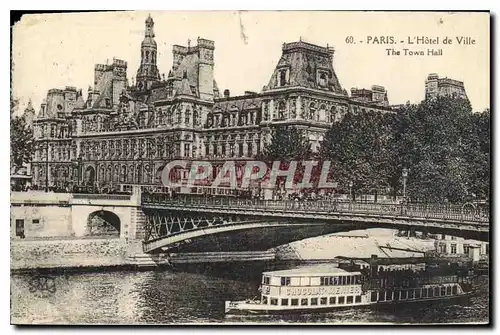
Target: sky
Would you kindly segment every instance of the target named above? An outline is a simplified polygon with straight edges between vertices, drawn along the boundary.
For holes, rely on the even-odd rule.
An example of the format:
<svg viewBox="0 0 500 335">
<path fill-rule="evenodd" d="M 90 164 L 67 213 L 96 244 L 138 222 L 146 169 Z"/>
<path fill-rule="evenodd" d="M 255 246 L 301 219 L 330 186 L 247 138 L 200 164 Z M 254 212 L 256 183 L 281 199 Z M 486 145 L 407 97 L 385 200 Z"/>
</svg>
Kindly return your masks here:
<svg viewBox="0 0 500 335">
<path fill-rule="evenodd" d="M 77 13 L 25 15 L 13 28 L 12 65 L 12 94 L 20 100 L 19 110 L 23 111 L 30 98 L 37 113 L 48 89 L 72 86 L 83 89 L 85 97 L 88 87 L 94 83 L 94 64 L 110 62 L 114 57 L 128 61 L 127 76 L 130 82 L 136 74 L 140 61 L 140 46 L 144 33 L 144 22 L 149 13 L 153 17 L 158 51 L 157 61 L 160 73 L 168 74 L 172 64 L 172 44 L 187 45 L 189 38 L 194 46 L 199 36 L 215 41 L 215 64 L 214 75 L 220 90 L 229 89 L 232 95 L 241 95 L 246 90 L 260 92 L 268 82 L 280 57 L 283 43 L 301 40 L 316 44 L 335 48 L 333 65 L 342 87 L 349 91 L 352 87 L 369 88 L 373 85 L 381 85 L 387 89 L 390 104 L 417 103 L 424 98 L 425 79 L 429 73 L 437 73 L 441 76 L 463 81 L 473 109 L 478 112 L 490 107 L 490 56 L 489 13 L 484 13 L 408 12 L 402 13 L 366 12 L 288 11 L 232 12 L 228 11 L 186 12 L 178 11 L 140 12 Z M 404 53 L 404 48 L 413 50 L 442 49 L 443 56 L 388 56 L 386 48 L 393 48 Z M 417 37 L 441 38 L 438 45 L 407 45 L 407 39 Z M 393 45 L 367 43 L 383 36 L 393 36 L 399 44 Z M 474 45 L 458 45 L 457 37 L 470 37 L 476 41 Z M 444 37 L 449 37 L 453 44 L 443 44 Z M 348 43 L 350 35 L 354 43 Z"/>
</svg>

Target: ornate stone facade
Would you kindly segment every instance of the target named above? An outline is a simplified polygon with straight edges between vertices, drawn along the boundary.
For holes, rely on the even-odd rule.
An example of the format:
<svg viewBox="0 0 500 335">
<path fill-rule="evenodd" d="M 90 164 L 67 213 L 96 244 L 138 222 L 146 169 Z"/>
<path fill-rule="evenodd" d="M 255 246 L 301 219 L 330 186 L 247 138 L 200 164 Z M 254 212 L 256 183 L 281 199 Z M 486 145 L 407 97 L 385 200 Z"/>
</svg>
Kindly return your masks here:
<svg viewBox="0 0 500 335">
<path fill-rule="evenodd" d="M 260 93 L 247 92 L 242 96 L 231 97 L 228 89 L 221 97 L 213 75 L 215 43 L 198 37 L 197 46 L 173 46 L 173 63 L 167 77 L 160 77 L 156 61 L 157 47 L 154 37 L 152 17 L 146 19 L 145 36 L 141 46 L 141 62 L 135 83 L 127 83 L 127 62 L 115 58 L 112 64 L 99 64 L 95 66 L 94 87 L 89 87 L 87 99 L 83 98 L 82 92 L 70 87 L 63 90 L 50 90 L 40 112 L 34 122 L 35 128 L 36 149 L 33 157 L 34 183 L 39 186 L 54 186 L 89 185 L 114 188 L 121 184 L 160 184 L 161 172 L 167 161 L 178 158 L 222 160 L 229 159 L 248 159 L 260 154 L 270 139 L 273 126 L 286 124 L 303 130 L 310 142 L 313 150 L 317 150 L 326 131 L 333 122 L 338 122 L 347 112 L 355 113 L 363 110 L 389 112 L 386 90 L 379 86 L 368 95 L 350 97 L 340 84 L 332 64 L 334 52 L 332 48 L 314 45 L 302 41 L 284 44 L 282 55 L 268 83 Z"/>
</svg>

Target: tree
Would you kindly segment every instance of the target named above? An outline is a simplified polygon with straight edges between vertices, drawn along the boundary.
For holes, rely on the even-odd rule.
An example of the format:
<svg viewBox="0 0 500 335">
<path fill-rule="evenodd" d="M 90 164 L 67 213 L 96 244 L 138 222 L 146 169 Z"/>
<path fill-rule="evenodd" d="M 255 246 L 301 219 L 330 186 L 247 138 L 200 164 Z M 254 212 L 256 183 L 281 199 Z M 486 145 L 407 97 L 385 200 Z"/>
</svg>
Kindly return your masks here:
<svg viewBox="0 0 500 335">
<path fill-rule="evenodd" d="M 468 100 L 448 97 L 439 97 L 435 99 L 422 101 L 419 105 L 407 106 L 400 112 L 396 126 L 391 149 L 395 154 L 393 163 L 396 168 L 393 172 L 391 178 L 394 186 L 396 180 L 400 180 L 400 169 L 407 167 L 410 171 L 407 186 L 407 193 L 410 197 L 428 201 L 438 202 L 447 199 L 451 201 L 462 201 L 469 193 L 470 158 L 471 152 L 475 150 L 474 129 L 472 122 L 472 110 Z"/>
<path fill-rule="evenodd" d="M 472 118 L 472 127 L 473 127 L 470 138 L 470 149 L 468 152 L 470 193 L 481 199 L 489 198 L 490 180 L 490 132 L 491 126 L 490 122 L 491 118 L 490 111 L 491 110 L 487 109 L 481 113 L 473 113 Z"/>
<path fill-rule="evenodd" d="M 33 133 L 31 128 L 27 126 L 24 116 L 12 116 L 10 123 L 10 146 L 11 167 L 14 167 L 16 170 L 22 167 L 24 163 L 28 163 L 31 161 L 31 157 L 33 148 Z"/>
<path fill-rule="evenodd" d="M 310 146 L 300 130 L 294 127 L 288 126 L 277 126 L 272 132 L 271 142 L 264 150 L 263 158 L 269 160 L 276 160 L 285 161 L 306 159 L 311 156 L 311 151 Z"/>
<path fill-rule="evenodd" d="M 340 190 L 346 193 L 349 189 L 349 183 L 353 182 L 353 192 L 376 193 L 379 189 L 388 187 L 388 178 L 391 154 L 388 149 L 388 143 L 391 136 L 392 114 L 387 114 L 368 112 L 349 113 L 339 122 L 333 124 L 326 134 L 320 149 L 320 155 L 322 159 L 331 161 L 331 170 L 335 172 L 334 179 L 339 185 Z"/>
<path fill-rule="evenodd" d="M 321 157 L 332 161 L 332 165 L 335 172 L 335 179 L 339 184 L 341 190 L 347 194 L 349 182 L 353 182 L 353 191 L 370 192 L 389 187 L 395 195 L 401 195 L 403 186 L 402 173 L 403 168 L 409 169 L 407 184 L 407 195 L 414 200 L 440 202 L 446 199 L 453 202 L 463 202 L 475 196 L 481 198 L 489 197 L 490 173 L 490 112 L 472 113 L 472 109 L 468 100 L 451 97 L 441 97 L 423 101 L 419 104 L 408 104 L 396 113 L 387 113 L 381 114 L 370 112 L 348 113 L 342 121 L 334 124 L 326 134 L 320 152 Z"/>
</svg>

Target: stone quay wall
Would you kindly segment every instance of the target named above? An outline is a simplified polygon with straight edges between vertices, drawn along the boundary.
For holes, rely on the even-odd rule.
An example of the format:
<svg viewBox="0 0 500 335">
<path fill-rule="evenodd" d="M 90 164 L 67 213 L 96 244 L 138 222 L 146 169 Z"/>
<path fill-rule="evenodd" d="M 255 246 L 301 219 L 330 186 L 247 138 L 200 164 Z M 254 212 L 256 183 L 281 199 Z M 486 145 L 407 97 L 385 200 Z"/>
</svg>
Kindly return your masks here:
<svg viewBox="0 0 500 335">
<path fill-rule="evenodd" d="M 17 270 L 64 268 L 104 267 L 123 266 L 128 264 L 128 245 L 125 239 L 114 238 L 116 239 L 78 239 L 36 240 L 11 240 L 11 270 Z"/>
</svg>

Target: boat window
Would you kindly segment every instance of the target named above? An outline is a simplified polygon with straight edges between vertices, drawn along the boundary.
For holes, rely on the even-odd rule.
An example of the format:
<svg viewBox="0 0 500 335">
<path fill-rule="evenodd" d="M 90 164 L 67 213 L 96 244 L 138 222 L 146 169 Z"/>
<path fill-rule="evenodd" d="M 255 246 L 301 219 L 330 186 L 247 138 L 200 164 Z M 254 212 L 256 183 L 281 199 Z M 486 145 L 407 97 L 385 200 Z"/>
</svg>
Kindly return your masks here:
<svg viewBox="0 0 500 335">
<path fill-rule="evenodd" d="M 288 306 L 288 299 L 281 299 L 281 305 L 284 306 Z"/>
<path fill-rule="evenodd" d="M 352 277 L 351 276 L 347 276 L 346 279 L 346 285 L 351 285 L 351 279 Z"/>
<path fill-rule="evenodd" d="M 428 296 L 428 289 L 426 288 L 422 288 L 422 298 L 427 298 Z"/>
<path fill-rule="evenodd" d="M 291 299 L 291 306 L 298 306 L 298 299 Z"/>
<path fill-rule="evenodd" d="M 336 285 L 334 281 L 334 277 L 329 277 L 329 285 Z"/>
<path fill-rule="evenodd" d="M 421 297 L 421 289 L 416 289 L 415 292 L 415 299 L 420 299 Z"/>
<path fill-rule="evenodd" d="M 376 291 L 372 291 L 371 294 L 371 300 L 372 302 L 377 301 L 377 293 Z"/>
<path fill-rule="evenodd" d="M 414 295 L 415 291 L 413 290 L 409 290 L 408 293 L 408 299 L 414 299 Z"/>
<path fill-rule="evenodd" d="M 321 299 L 320 297 L 320 304 L 322 305 L 326 305 L 327 303 L 327 299 L 326 297 L 322 297 Z"/>
<path fill-rule="evenodd" d="M 345 302 L 345 297 L 341 296 L 343 297 L 339 297 L 338 302 L 340 304 L 344 304 Z"/>
<path fill-rule="evenodd" d="M 442 286 L 444 287 L 441 287 L 441 296 L 447 295 L 446 294 L 446 287 Z"/>
<path fill-rule="evenodd" d="M 308 299 L 306 298 L 302 298 L 301 301 L 301 306 L 307 306 L 308 304 Z"/>
<path fill-rule="evenodd" d="M 356 278 L 356 282 L 354 283 L 359 284 L 361 283 L 361 276 L 360 275 L 356 275 L 355 278 Z"/>
<path fill-rule="evenodd" d="M 328 285 L 329 281 L 329 278 L 327 277 L 320 277 L 320 284 L 321 286 Z"/>
<path fill-rule="evenodd" d="M 401 300 L 403 300 L 407 299 L 407 292 L 406 290 L 402 290 L 401 293 Z"/>
<path fill-rule="evenodd" d="M 385 301 L 386 296 L 386 292 L 385 291 L 381 291 L 379 294 L 379 301 Z"/>
<path fill-rule="evenodd" d="M 400 300 L 400 293 L 399 291 L 395 291 L 394 293 L 394 297 L 393 300 L 397 301 Z"/>
<path fill-rule="evenodd" d="M 455 284 L 452 288 L 452 294 L 455 295 L 458 293 L 458 289 L 456 285 Z"/>
<path fill-rule="evenodd" d="M 353 302 L 353 296 L 347 296 L 347 302 L 348 304 L 352 304 Z"/>
<path fill-rule="evenodd" d="M 434 290 L 431 286 L 429 289 L 428 287 L 428 297 L 433 297 L 434 295 Z"/>
<path fill-rule="evenodd" d="M 361 295 L 359 295 L 355 297 L 355 302 L 357 303 L 361 303 Z"/>
<path fill-rule="evenodd" d="M 340 279 L 339 284 L 341 285 L 345 285 L 345 276 L 340 276 L 339 279 Z"/>
<path fill-rule="evenodd" d="M 336 297 L 330 297 L 329 300 L 329 304 L 333 305 L 336 304 Z"/>
<path fill-rule="evenodd" d="M 290 277 L 281 277 L 281 286 L 289 286 L 290 284 Z"/>
<path fill-rule="evenodd" d="M 339 285 L 339 277 L 335 276 L 334 278 L 333 276 L 333 285 Z"/>
<path fill-rule="evenodd" d="M 269 285 L 270 283 L 270 277 L 268 276 L 264 276 L 263 279 L 263 284 L 265 284 Z"/>
<path fill-rule="evenodd" d="M 439 292 L 440 292 L 439 287 L 435 287 L 434 290 L 434 296 L 436 296 L 436 297 L 440 295 Z"/>
<path fill-rule="evenodd" d="M 271 298 L 270 303 L 271 301 L 271 305 L 278 305 L 278 299 L 276 298 Z"/>
<path fill-rule="evenodd" d="M 311 305 L 318 305 L 318 298 L 311 298 Z"/>
<path fill-rule="evenodd" d="M 262 299 L 262 303 L 264 304 L 268 304 L 268 297 L 267 296 L 263 296 Z"/>
</svg>

